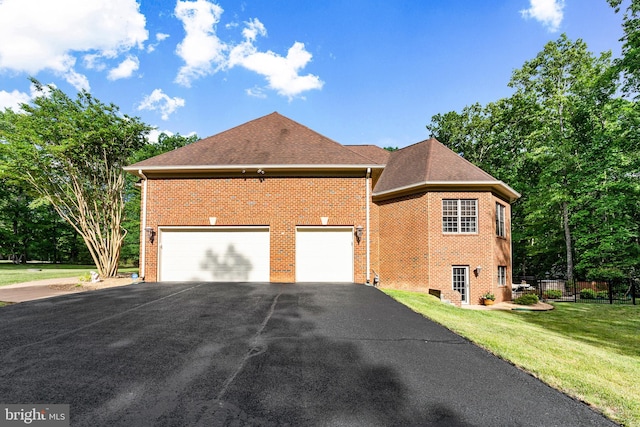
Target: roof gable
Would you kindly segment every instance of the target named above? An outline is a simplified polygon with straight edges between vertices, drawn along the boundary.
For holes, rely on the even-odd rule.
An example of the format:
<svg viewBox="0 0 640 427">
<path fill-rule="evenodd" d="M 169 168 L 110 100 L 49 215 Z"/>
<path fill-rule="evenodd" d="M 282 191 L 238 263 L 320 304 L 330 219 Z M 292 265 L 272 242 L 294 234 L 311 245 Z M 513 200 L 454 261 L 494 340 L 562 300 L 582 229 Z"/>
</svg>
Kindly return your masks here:
<svg viewBox="0 0 640 427">
<path fill-rule="evenodd" d="M 246 165 L 372 165 L 376 162 L 274 111 L 270 114 L 180 148 L 140 162 L 125 168 L 129 170 L 150 167 L 159 167 L 166 168 L 177 167 L 181 168 L 188 167 Z"/>
</svg>

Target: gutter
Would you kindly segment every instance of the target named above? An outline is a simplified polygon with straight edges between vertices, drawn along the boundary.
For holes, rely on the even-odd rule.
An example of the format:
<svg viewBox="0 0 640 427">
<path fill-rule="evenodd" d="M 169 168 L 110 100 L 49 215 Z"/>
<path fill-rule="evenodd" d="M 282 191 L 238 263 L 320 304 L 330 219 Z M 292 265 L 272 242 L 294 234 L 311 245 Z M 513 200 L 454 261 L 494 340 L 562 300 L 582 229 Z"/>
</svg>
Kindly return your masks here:
<svg viewBox="0 0 640 427">
<path fill-rule="evenodd" d="M 195 172 L 219 171 L 232 172 L 236 172 L 244 170 L 253 172 L 255 170 L 260 169 L 268 171 L 307 170 L 353 170 L 372 169 L 377 168 L 382 169 L 386 166 L 383 164 L 248 164 L 226 165 L 182 165 L 160 166 L 136 166 L 136 164 L 122 168 L 126 171 L 140 171 L 144 169 L 147 173 L 160 172 L 186 172 L 190 171 Z"/>
<path fill-rule="evenodd" d="M 502 181 L 497 180 L 493 181 L 427 181 L 419 182 L 387 190 L 372 193 L 375 198 L 385 198 L 394 197 L 395 195 L 423 188 L 427 189 L 431 187 L 441 188 L 472 187 L 500 189 L 508 198 L 511 203 L 521 197 L 521 194 L 516 191 Z"/>
<path fill-rule="evenodd" d="M 369 184 L 371 176 L 371 168 L 367 168 L 365 179 L 366 193 L 366 257 L 366 283 L 370 285 L 370 186 Z"/>
<path fill-rule="evenodd" d="M 144 179 L 143 188 L 142 205 L 141 234 L 141 249 L 140 272 L 140 279 L 144 281 L 145 277 L 146 269 L 146 239 L 144 234 L 145 232 L 147 220 L 147 203 L 148 181 L 147 177 L 144 174 L 140 168 L 138 171 L 138 175 Z"/>
</svg>

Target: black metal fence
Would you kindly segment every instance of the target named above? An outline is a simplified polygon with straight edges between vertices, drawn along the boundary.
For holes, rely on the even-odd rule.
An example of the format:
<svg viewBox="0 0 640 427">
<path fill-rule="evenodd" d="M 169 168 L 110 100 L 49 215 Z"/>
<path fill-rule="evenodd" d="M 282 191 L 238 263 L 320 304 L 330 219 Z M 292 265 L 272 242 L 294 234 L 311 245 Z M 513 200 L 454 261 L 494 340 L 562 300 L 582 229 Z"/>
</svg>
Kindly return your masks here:
<svg viewBox="0 0 640 427">
<path fill-rule="evenodd" d="M 606 280 L 596 281 L 576 280 L 572 282 L 560 279 L 542 279 L 532 276 L 516 277 L 512 286 L 512 300 L 524 294 L 535 293 L 542 300 L 562 302 L 571 302 L 605 304 L 631 304 L 636 305 L 636 301 L 640 299 L 640 286 L 635 279 Z"/>
</svg>

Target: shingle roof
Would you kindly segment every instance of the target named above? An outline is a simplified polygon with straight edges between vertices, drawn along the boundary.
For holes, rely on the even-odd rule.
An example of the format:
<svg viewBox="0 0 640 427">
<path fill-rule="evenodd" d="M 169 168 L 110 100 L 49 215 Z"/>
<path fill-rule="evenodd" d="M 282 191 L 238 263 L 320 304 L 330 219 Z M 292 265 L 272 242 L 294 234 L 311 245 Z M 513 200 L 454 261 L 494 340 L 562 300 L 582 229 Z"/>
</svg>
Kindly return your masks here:
<svg viewBox="0 0 640 427">
<path fill-rule="evenodd" d="M 378 164 L 385 164 L 388 160 L 391 153 L 389 151 L 379 147 L 375 145 L 346 145 L 345 147 L 355 152 L 372 160 Z"/>
<path fill-rule="evenodd" d="M 520 195 L 503 183 L 457 154 L 432 137 L 431 139 L 392 152 L 384 170 L 373 191 L 374 196 L 430 185 L 447 185 L 461 184 L 475 186 L 499 187 L 510 198 L 516 198 Z"/>
<path fill-rule="evenodd" d="M 150 158 L 125 168 L 130 170 L 159 167 L 160 168 L 243 165 L 374 165 L 375 161 L 358 153 L 276 112 L 275 112 L 223 132 L 203 139 L 179 149 Z"/>
</svg>

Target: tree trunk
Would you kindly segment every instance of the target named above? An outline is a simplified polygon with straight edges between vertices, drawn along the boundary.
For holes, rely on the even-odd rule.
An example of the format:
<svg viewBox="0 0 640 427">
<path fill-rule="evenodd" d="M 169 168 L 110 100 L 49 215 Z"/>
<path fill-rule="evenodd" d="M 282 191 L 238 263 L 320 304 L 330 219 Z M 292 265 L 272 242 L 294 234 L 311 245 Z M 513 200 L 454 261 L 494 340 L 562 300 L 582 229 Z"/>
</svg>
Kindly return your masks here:
<svg viewBox="0 0 640 427">
<path fill-rule="evenodd" d="M 573 256 L 572 240 L 571 231 L 569 225 L 569 219 L 568 204 L 566 201 L 562 203 L 563 215 L 563 224 L 565 237 L 566 247 L 567 271 L 567 280 L 572 283 L 574 279 L 573 274 L 574 267 Z"/>
</svg>

